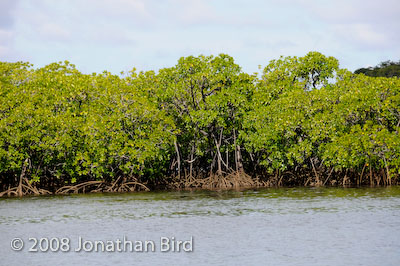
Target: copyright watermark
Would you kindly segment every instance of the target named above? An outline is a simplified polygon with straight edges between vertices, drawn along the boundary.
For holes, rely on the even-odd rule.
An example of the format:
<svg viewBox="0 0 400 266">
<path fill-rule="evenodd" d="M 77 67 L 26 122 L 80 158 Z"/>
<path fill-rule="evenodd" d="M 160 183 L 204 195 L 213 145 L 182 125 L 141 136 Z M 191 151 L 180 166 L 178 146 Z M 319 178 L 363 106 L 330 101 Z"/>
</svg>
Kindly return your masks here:
<svg viewBox="0 0 400 266">
<path fill-rule="evenodd" d="M 69 237 L 60 238 L 56 237 L 50 238 L 45 237 L 41 238 L 30 237 L 26 240 L 19 238 L 13 238 L 10 243 L 11 249 L 14 251 L 22 251 L 26 241 L 26 247 L 28 252 L 137 252 L 141 253 L 156 252 L 193 252 L 194 248 L 194 243 L 193 236 L 187 239 L 178 239 L 174 237 L 161 237 L 157 240 L 129 240 L 125 235 L 122 239 L 108 240 L 95 240 L 85 239 L 80 236 L 72 241 Z"/>
<path fill-rule="evenodd" d="M 10 245 L 11 245 L 11 249 L 15 251 L 19 251 L 23 249 L 24 245 L 24 243 L 22 239 L 20 238 L 14 238 L 13 240 L 12 238 Z"/>
</svg>

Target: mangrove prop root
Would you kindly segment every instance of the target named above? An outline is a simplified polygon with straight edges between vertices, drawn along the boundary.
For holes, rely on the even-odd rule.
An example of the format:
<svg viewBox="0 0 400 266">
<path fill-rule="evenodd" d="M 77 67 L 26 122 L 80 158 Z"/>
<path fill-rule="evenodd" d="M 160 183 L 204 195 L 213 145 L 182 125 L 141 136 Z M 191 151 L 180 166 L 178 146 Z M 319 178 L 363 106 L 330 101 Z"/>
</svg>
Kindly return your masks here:
<svg viewBox="0 0 400 266">
<path fill-rule="evenodd" d="M 141 183 L 134 179 L 128 181 L 119 177 L 111 184 L 109 184 L 104 181 L 89 181 L 85 182 L 75 185 L 70 185 L 64 186 L 58 189 L 54 194 L 64 194 L 84 192 L 123 192 L 144 191 L 148 191 L 150 190 L 145 184 Z"/>
<path fill-rule="evenodd" d="M 103 181 L 88 181 L 86 182 L 75 185 L 69 186 L 65 186 L 58 189 L 55 193 L 58 194 L 74 193 L 78 193 L 80 189 L 83 192 L 85 192 L 85 188 L 89 186 L 96 185 L 103 183 Z"/>
<path fill-rule="evenodd" d="M 59 194 L 81 193 L 90 192 L 123 192 L 146 191 L 150 191 L 150 189 L 144 184 L 133 178 L 129 180 L 119 178 L 111 184 L 107 183 L 104 181 L 88 181 L 81 183 L 73 185 L 67 185 L 59 188 L 53 193 L 45 189 L 38 188 L 30 183 L 28 179 L 21 177 L 18 186 L 10 188 L 0 193 L 0 197 L 5 196 L 13 196 L 36 195 Z"/>
<path fill-rule="evenodd" d="M 7 195 L 8 196 L 15 196 L 34 195 L 42 195 L 51 194 L 51 192 L 47 190 L 43 189 L 39 189 L 35 186 L 31 184 L 27 178 L 21 177 L 20 180 L 19 185 L 16 187 L 10 188 L 5 191 L 1 192 L 0 193 L 0 197 Z"/>
<path fill-rule="evenodd" d="M 326 185 L 334 185 L 343 186 L 368 184 L 372 186 L 377 185 L 395 185 L 399 182 L 391 182 L 390 178 L 384 168 L 380 171 L 372 171 L 371 166 L 364 165 L 364 173 L 368 169 L 369 173 L 360 176 L 358 172 L 346 170 L 344 171 L 338 171 L 333 168 L 318 169 L 318 179 L 312 168 L 310 172 L 294 171 L 286 171 L 265 176 L 260 176 L 252 177 L 243 171 L 233 171 L 228 173 L 223 171 L 220 174 L 214 173 L 204 176 L 194 174 L 180 175 L 171 178 L 168 183 L 161 182 L 157 184 L 151 183 L 151 188 L 170 189 L 179 189 L 189 190 L 193 189 L 224 190 L 280 186 L 295 185 L 315 186 Z M 59 188 L 54 192 L 38 187 L 39 184 L 28 180 L 22 172 L 17 184 L 6 186 L 4 191 L 0 192 L 0 197 L 7 196 L 41 195 L 54 194 L 63 194 L 93 192 L 119 192 L 150 191 L 149 186 L 133 177 L 119 177 L 114 182 L 98 181 L 88 181 L 77 184 L 67 185 Z"/>
<path fill-rule="evenodd" d="M 267 182 L 261 181 L 257 178 L 253 178 L 245 173 L 241 171 L 239 172 L 234 172 L 225 175 L 221 174 L 212 174 L 205 178 L 196 178 L 190 175 L 186 179 L 180 180 L 175 180 L 172 184 L 173 187 L 177 189 L 193 189 L 200 188 L 198 189 L 220 190 L 224 190 L 244 188 L 251 188 L 268 186 Z"/>
</svg>

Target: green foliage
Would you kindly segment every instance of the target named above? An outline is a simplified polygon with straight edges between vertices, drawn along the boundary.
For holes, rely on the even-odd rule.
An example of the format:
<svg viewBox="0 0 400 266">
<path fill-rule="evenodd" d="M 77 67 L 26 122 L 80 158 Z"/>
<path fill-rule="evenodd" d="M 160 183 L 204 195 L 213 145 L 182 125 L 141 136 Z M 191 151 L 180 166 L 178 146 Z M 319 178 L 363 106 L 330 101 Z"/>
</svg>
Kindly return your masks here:
<svg viewBox="0 0 400 266">
<path fill-rule="evenodd" d="M 211 56 L 188 57 L 180 59 L 175 67 L 161 70 L 154 90 L 160 107 L 166 110 L 169 115 L 173 118 L 178 129 L 176 136 L 177 147 L 170 150 L 180 159 L 178 163 L 178 175 L 185 166 L 191 169 L 195 166 L 197 174 L 206 174 L 211 171 L 215 162 L 223 163 L 226 171 L 230 170 L 233 163 L 238 164 L 238 162 L 233 162 L 236 140 L 234 136 L 241 128 L 243 115 L 248 108 L 256 80 L 256 77 L 241 72 L 239 66 L 234 63 L 233 58 L 224 54 L 215 57 Z M 223 151 L 228 157 L 225 161 L 219 156 Z M 189 174 L 194 175 L 193 171 L 189 169 Z"/>
<path fill-rule="evenodd" d="M 337 170 L 356 169 L 360 170 L 367 164 L 377 170 L 389 167 L 391 172 L 398 174 L 400 169 L 398 152 L 400 147 L 399 127 L 400 123 L 399 102 L 400 84 L 397 78 L 370 78 L 363 76 L 356 76 L 345 70 L 339 70 L 336 59 L 324 57 L 317 53 L 309 53 L 305 58 L 296 58 L 290 57 L 271 62 L 264 71 L 263 78 L 253 100 L 254 109 L 247 113 L 244 123 L 245 130 L 240 134 L 245 141 L 247 151 L 256 153 L 261 159 L 260 163 L 270 172 L 277 170 L 300 169 L 304 168 L 311 171 L 312 163 L 317 161 L 328 167 L 333 167 Z M 317 65 L 321 64 L 326 67 L 310 67 L 306 62 L 313 62 Z M 313 73 L 314 69 L 325 69 L 319 72 L 317 80 Z M 336 81 L 329 85 L 329 79 Z"/>
<path fill-rule="evenodd" d="M 22 162 L 29 159 L 29 174 L 37 181 L 39 176 L 55 177 L 65 182 L 76 182 L 93 179 L 112 179 L 117 175 L 138 175 L 143 172 L 145 163 L 164 160 L 169 156 L 163 150 L 172 139 L 170 132 L 174 130 L 173 123 L 157 105 L 151 101 L 144 91 L 137 90 L 127 79 L 123 79 L 106 72 L 100 75 L 84 75 L 77 71 L 73 65 L 66 62 L 52 64 L 37 70 L 26 69 L 21 73 L 20 65 L 15 65 L 17 71 L 7 73 L 18 73 L 18 78 L 23 80 L 10 88 L 10 83 L 2 82 L 2 95 L 0 105 L 1 120 L 0 125 L 0 172 L 5 173 L 13 179 L 21 172 Z M 5 65 L 5 69 L 10 69 L 10 65 Z"/>
<path fill-rule="evenodd" d="M 357 69 L 354 73 L 357 74 L 363 74 L 367 76 L 376 77 L 400 77 L 400 60 L 399 62 L 385 61 L 374 67 L 364 68 Z"/>
<path fill-rule="evenodd" d="M 142 180 L 163 180 L 172 176 L 207 176 L 214 173 L 227 174 L 236 171 L 246 171 L 254 175 L 264 175 L 285 171 L 311 170 L 318 161 L 318 167 L 333 168 L 337 171 L 362 170 L 367 166 L 374 171 L 386 170 L 392 178 L 398 178 L 400 171 L 400 80 L 396 78 L 375 78 L 354 74 L 339 68 L 338 60 L 312 51 L 303 57 L 289 57 L 273 60 L 265 67 L 261 79 L 243 72 L 229 55 L 188 57 L 180 58 L 176 66 L 155 71 L 138 72 L 134 69 L 123 77 L 106 72 L 88 75 L 80 72 L 69 62 L 54 63 L 35 70 L 29 63 L 12 63 L 0 62 L 0 186 L 14 185 L 24 168 L 30 181 L 45 185 L 51 182 L 61 185 L 94 180 L 112 181 L 119 177 L 138 177 Z"/>
</svg>

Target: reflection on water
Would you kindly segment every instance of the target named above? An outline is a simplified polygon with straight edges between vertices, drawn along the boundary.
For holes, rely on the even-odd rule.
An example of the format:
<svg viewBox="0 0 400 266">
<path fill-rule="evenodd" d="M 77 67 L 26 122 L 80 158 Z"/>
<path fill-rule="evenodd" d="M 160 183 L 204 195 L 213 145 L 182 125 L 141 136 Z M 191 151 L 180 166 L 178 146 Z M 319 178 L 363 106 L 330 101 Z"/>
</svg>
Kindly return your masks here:
<svg viewBox="0 0 400 266">
<path fill-rule="evenodd" d="M 400 265 L 400 187 L 388 188 L 288 188 L 219 192 L 198 191 L 190 192 L 151 192 L 124 194 L 95 194 L 41 197 L 9 198 L 0 198 L 0 255 L 5 265 L 16 261 L 26 265 L 68 265 L 77 264 L 96 265 L 116 263 L 123 265 L 140 264 L 165 264 L 166 260 L 174 264 L 193 264 L 240 265 L 244 264 L 273 265 Z M 27 239 L 31 237 L 66 237 L 76 239 L 80 236 L 95 240 L 100 239 L 106 240 L 126 236 L 132 239 L 154 240 L 164 236 L 170 236 L 195 239 L 195 252 L 186 254 L 180 253 L 136 254 L 117 253 L 113 254 L 49 253 L 12 252 L 9 245 L 12 238 L 19 237 Z"/>
</svg>

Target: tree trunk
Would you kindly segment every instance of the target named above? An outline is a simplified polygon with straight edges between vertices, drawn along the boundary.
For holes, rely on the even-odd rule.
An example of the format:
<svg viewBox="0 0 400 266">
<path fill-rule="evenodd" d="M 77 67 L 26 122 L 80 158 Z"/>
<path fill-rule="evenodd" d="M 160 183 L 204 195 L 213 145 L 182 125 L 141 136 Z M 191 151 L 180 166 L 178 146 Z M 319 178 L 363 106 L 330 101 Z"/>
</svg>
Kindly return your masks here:
<svg viewBox="0 0 400 266">
<path fill-rule="evenodd" d="M 241 153 L 241 149 L 239 145 L 237 145 L 236 136 L 236 131 L 234 128 L 233 132 L 234 138 L 235 156 L 235 161 L 236 171 L 239 172 L 243 172 L 243 167 Z"/>
<path fill-rule="evenodd" d="M 22 185 L 26 170 L 26 169 L 28 162 L 28 158 L 26 158 L 23 164 L 22 170 L 20 175 L 19 184 L 17 189 L 17 193 L 19 197 L 22 197 L 23 196 Z"/>
<path fill-rule="evenodd" d="M 178 178 L 180 179 L 181 166 L 181 162 L 180 157 L 178 144 L 177 143 L 175 139 L 174 144 L 177 156 L 177 164 Z"/>
<path fill-rule="evenodd" d="M 192 177 L 193 177 L 193 170 L 194 152 L 195 148 L 193 143 L 192 146 L 190 158 L 190 165 L 189 176 Z"/>
</svg>

